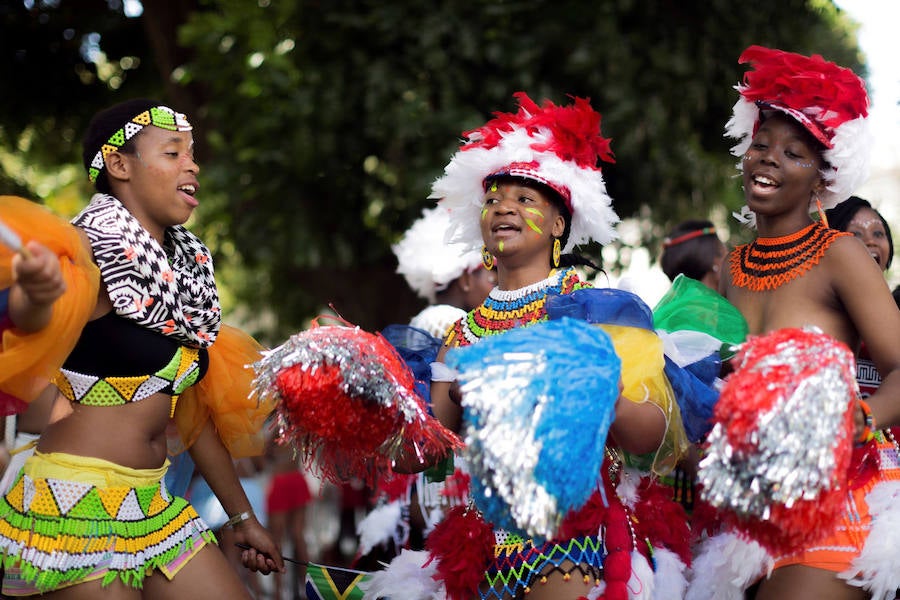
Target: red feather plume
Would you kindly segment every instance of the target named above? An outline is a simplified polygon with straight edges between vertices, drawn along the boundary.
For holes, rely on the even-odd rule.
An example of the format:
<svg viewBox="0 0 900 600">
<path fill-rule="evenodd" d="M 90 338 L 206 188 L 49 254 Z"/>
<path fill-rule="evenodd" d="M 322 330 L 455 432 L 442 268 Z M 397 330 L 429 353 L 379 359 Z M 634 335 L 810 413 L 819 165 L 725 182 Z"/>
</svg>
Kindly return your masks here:
<svg viewBox="0 0 900 600">
<path fill-rule="evenodd" d="M 430 554 L 429 561 L 437 560 L 437 574 L 434 579 L 443 580 L 449 600 L 470 600 L 474 595 L 485 575 L 486 570 L 494 557 L 495 537 L 491 525 L 485 522 L 477 510 L 458 505 L 449 511 L 445 519 L 437 524 L 426 540 L 426 548 Z"/>
<path fill-rule="evenodd" d="M 513 94 L 519 101 L 519 110 L 515 113 L 495 112 L 494 118 L 481 127 L 464 133 L 469 142 L 463 146 L 463 150 L 478 147 L 489 149 L 497 146 L 505 135 L 517 129 L 527 129 L 531 135 L 539 130 L 549 130 L 551 141 L 546 144 L 535 142 L 531 147 L 538 152 L 554 152 L 562 161 L 573 161 L 581 168 L 599 169 L 598 159 L 611 163 L 615 162 L 610 145 L 611 140 L 602 136 L 600 128 L 601 115 L 591 107 L 589 99 L 573 97 L 573 104 L 568 106 L 558 106 L 546 99 L 541 107 L 521 91 Z"/>
<path fill-rule="evenodd" d="M 750 63 L 754 69 L 744 74 L 744 84 L 738 88 L 744 98 L 752 102 L 759 101 L 775 103 L 803 112 L 824 127 L 829 138 L 833 135 L 833 130 L 845 122 L 861 117 L 866 117 L 868 113 L 868 99 L 864 83 L 853 71 L 826 60 L 820 55 L 807 56 L 754 45 L 746 49 L 739 58 L 739 63 Z"/>
</svg>

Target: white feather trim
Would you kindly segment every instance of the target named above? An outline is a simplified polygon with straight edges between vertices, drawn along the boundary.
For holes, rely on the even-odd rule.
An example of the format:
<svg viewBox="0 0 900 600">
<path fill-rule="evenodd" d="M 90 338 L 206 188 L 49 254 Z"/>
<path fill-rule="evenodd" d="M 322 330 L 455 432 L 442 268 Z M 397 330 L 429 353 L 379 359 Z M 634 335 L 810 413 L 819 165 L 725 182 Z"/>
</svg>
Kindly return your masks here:
<svg viewBox="0 0 900 600">
<path fill-rule="evenodd" d="M 639 471 L 630 467 L 624 469 L 618 485 L 616 487 L 616 493 L 624 505 L 633 511 L 635 504 L 639 498 L 637 489 L 643 476 L 645 476 Z"/>
<path fill-rule="evenodd" d="M 401 507 L 400 502 L 396 501 L 375 508 L 363 519 L 357 524 L 357 533 L 359 537 L 359 551 L 360 555 L 366 555 L 376 546 L 383 544 L 396 537 L 401 518 Z"/>
<path fill-rule="evenodd" d="M 838 575 L 850 584 L 868 590 L 872 595 L 873 600 L 893 599 L 900 586 L 900 511 L 900 482 L 893 481 L 877 484 L 865 498 L 873 519 L 871 529 L 861 553 L 853 560 L 850 569 Z"/>
<path fill-rule="evenodd" d="M 737 144 L 731 148 L 731 153 L 736 156 L 741 157 L 749 149 L 752 139 L 753 130 L 759 117 L 759 110 L 756 104 L 745 99 L 741 96 L 733 107 L 733 113 L 725 127 L 725 136 L 738 140 Z M 740 90 L 740 86 L 736 86 L 736 89 Z M 737 168 L 741 168 L 740 161 Z"/>
<path fill-rule="evenodd" d="M 824 174 L 828 183 L 827 190 L 820 199 L 824 208 L 831 208 L 851 195 L 865 182 L 869 174 L 871 151 L 874 140 L 867 118 L 860 117 L 842 124 L 836 128 L 832 140 L 833 148 L 824 151 L 824 158 L 833 168 Z"/>
<path fill-rule="evenodd" d="M 446 208 L 436 206 L 422 210 L 422 216 L 414 222 L 392 249 L 398 261 L 397 272 L 405 278 L 409 286 L 416 294 L 432 303 L 435 301 L 435 293 L 445 288 L 465 272 L 479 266 L 482 260 L 480 253 L 461 244 L 449 244 L 444 241 L 450 222 L 449 213 Z"/>
<path fill-rule="evenodd" d="M 600 583 L 592 588 L 586 596 L 588 600 L 596 600 L 600 599 L 605 591 L 606 585 L 605 581 L 601 581 Z"/>
<path fill-rule="evenodd" d="M 427 307 L 411 319 L 409 325 L 427 332 L 436 338 L 442 339 L 450 327 L 452 325 L 461 318 L 467 315 L 465 310 L 446 304 L 434 304 Z"/>
<path fill-rule="evenodd" d="M 530 146 L 547 142 L 550 135 L 544 128 L 531 135 L 525 129 L 517 128 L 503 136 L 498 145 L 490 149 L 475 147 L 457 152 L 446 167 L 444 174 L 434 182 L 429 198 L 439 200 L 439 205 L 449 209 L 451 225 L 446 241 L 462 243 L 469 248 L 479 248 L 483 243 L 480 228 L 481 205 L 484 193 L 483 182 L 486 177 L 513 163 L 535 161 L 539 163 L 538 174 L 547 181 L 566 187 L 570 192 L 573 211 L 571 233 L 563 251 L 569 252 L 577 245 L 593 240 L 601 244 L 607 244 L 618 237 L 614 225 L 620 220 L 614 211 L 600 170 L 580 168 L 573 161 L 563 161 L 553 152 L 537 152 Z"/>
<path fill-rule="evenodd" d="M 645 557 L 639 552 L 635 550 L 631 554 L 631 575 L 627 585 L 629 593 L 629 600 L 652 600 L 655 596 L 655 578 L 653 570 Z"/>
<path fill-rule="evenodd" d="M 392 598 L 408 600 L 447 600 L 446 590 L 443 585 L 433 578 L 437 571 L 437 564 L 434 560 L 428 566 L 424 566 L 430 555 L 424 551 L 403 550 L 388 566 L 385 570 L 374 572 L 369 580 L 358 583 L 358 587 L 364 592 L 364 599 L 375 600 L 382 598 Z"/>
<path fill-rule="evenodd" d="M 758 543 L 744 539 L 733 533 L 727 532 L 707 539 L 702 543 L 693 561 L 690 580 L 685 600 L 743 600 L 745 590 L 759 578 L 770 573 L 774 565 L 774 561 Z"/>
<path fill-rule="evenodd" d="M 653 555 L 656 568 L 654 580 L 652 600 L 683 600 L 687 588 L 687 567 L 675 553 L 665 548 L 654 548 Z"/>
</svg>

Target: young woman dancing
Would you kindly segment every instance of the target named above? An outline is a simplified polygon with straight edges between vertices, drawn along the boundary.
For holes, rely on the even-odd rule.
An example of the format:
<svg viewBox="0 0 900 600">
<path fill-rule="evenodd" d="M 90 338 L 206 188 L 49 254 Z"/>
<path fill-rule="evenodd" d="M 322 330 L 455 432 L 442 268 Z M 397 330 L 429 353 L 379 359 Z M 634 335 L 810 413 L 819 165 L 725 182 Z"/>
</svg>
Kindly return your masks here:
<svg viewBox="0 0 900 600">
<path fill-rule="evenodd" d="M 740 157 L 746 206 L 745 214 L 756 224 L 757 239 L 730 252 L 720 291 L 745 315 L 751 336 L 792 328 L 815 327 L 855 351 L 864 340 L 884 379 L 881 386 L 856 413 L 858 431 L 869 412 L 880 426 L 896 423 L 900 410 L 900 349 L 896 342 L 900 333 L 900 318 L 879 267 L 863 244 L 852 235 L 831 229 L 809 214 L 843 200 L 864 180 L 870 140 L 866 129 L 867 99 L 863 82 L 851 71 L 822 59 L 754 46 L 744 52 L 739 61 L 753 66 L 737 89 L 741 94 L 726 132 L 740 142 L 732 151 Z M 689 598 L 742 597 L 743 588 L 761 579 L 756 598 L 892 598 L 900 583 L 897 555 L 883 543 L 894 534 L 887 531 L 900 477 L 896 445 L 886 441 L 877 447 L 879 469 L 858 475 L 851 466 L 843 519 L 834 530 L 821 531 L 820 540 L 798 551 L 770 557 L 744 536 L 712 538 L 694 564 L 695 578 Z M 877 442 L 860 439 L 859 444 Z"/>
<path fill-rule="evenodd" d="M 43 595 L 62 598 L 248 598 L 248 594 L 197 513 L 183 498 L 171 496 L 163 482 L 167 461 L 167 430 L 173 419 L 198 468 L 227 510 L 238 541 L 248 546 L 242 557 L 246 567 L 265 572 L 284 568 L 276 543 L 254 517 L 233 467 L 232 456 L 262 451 L 262 424 L 272 407 L 248 398 L 252 373 L 242 367 L 259 358 L 260 348 L 251 338 L 222 324 L 210 252 L 184 225 L 198 204 L 198 166 L 194 159 L 192 129 L 185 116 L 154 101 L 133 99 L 96 114 L 84 139 L 84 162 L 97 193 L 70 226 L 29 201 L 10 197 L 0 199 L 4 219 L 23 240 L 38 239 L 56 252 L 67 289 L 51 306 L 12 290 L 9 310 L 21 320 L 51 314 L 44 327 L 34 334 L 14 328 L 4 333 L 0 363 L 2 391 L 28 402 L 53 383 L 57 390 L 51 417 L 35 449 L 0 502 L 0 549 L 3 555 L 5 596 Z M 0 259 L 8 265 L 13 255 L 6 253 Z"/>
</svg>

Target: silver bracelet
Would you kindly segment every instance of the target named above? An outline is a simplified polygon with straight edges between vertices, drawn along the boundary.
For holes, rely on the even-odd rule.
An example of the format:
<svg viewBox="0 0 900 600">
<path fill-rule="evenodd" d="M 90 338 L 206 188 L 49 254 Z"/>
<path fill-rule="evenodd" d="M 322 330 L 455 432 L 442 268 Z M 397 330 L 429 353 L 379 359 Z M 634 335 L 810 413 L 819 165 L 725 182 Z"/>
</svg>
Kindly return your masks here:
<svg viewBox="0 0 900 600">
<path fill-rule="evenodd" d="M 242 512 L 230 517 L 224 524 L 222 527 L 225 528 L 229 527 L 233 527 L 255 516 L 252 510 Z"/>
</svg>

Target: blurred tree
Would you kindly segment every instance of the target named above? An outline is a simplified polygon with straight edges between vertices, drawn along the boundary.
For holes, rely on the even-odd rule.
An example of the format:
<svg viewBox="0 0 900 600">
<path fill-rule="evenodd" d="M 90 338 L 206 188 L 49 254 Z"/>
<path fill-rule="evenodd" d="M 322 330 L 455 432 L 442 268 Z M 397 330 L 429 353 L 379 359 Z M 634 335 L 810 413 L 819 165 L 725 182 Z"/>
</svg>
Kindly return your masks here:
<svg viewBox="0 0 900 600">
<path fill-rule="evenodd" d="M 330 301 L 345 318 L 370 329 L 405 320 L 420 307 L 395 271 L 389 246 L 427 204 L 428 188 L 457 147 L 461 132 L 483 123 L 493 110 L 513 110 L 512 92 L 523 89 L 534 98 L 566 102 L 565 94 L 588 96 L 603 115 L 603 133 L 612 139 L 618 163 L 603 167 L 619 215 L 648 219 L 640 243 L 653 247 L 668 225 L 688 216 L 705 216 L 713 207 L 737 208 L 742 202 L 723 129 L 737 96 L 733 89 L 745 70 L 735 62 L 742 49 L 754 43 L 825 56 L 864 74 L 853 23 L 828 0 L 691 1 L 639 0 L 479 0 L 471 2 L 392 0 L 269 1 L 219 0 L 145 2 L 143 15 L 129 20 L 118 2 L 27 2 L 1 13 L 3 60 L 3 82 L 33 68 L 20 93 L 0 101 L 0 146 L 14 148 L 27 128 L 57 129 L 56 119 L 72 115 L 72 128 L 86 124 L 86 114 L 118 97 L 152 91 L 191 113 L 204 154 L 199 225 L 216 250 L 218 267 L 238 299 L 258 315 L 267 306 L 275 319 L 258 323 L 274 340 L 295 329 Z M 97 31 L 108 64 L 132 55 L 140 60 L 137 68 L 121 69 L 118 90 L 99 76 L 100 64 L 83 58 L 84 35 Z M 5 37 L 20 24 L 35 30 L 14 43 Z M 10 112 L 16 102 L 28 105 L 23 113 Z M 56 39 L 58 54 L 41 49 Z M 10 67 L 23 51 L 27 61 Z"/>
</svg>

